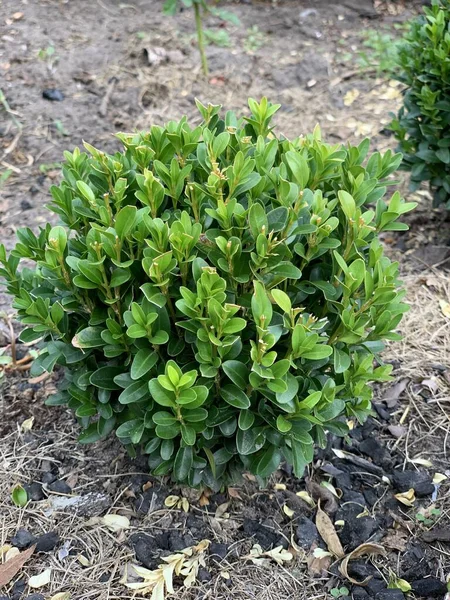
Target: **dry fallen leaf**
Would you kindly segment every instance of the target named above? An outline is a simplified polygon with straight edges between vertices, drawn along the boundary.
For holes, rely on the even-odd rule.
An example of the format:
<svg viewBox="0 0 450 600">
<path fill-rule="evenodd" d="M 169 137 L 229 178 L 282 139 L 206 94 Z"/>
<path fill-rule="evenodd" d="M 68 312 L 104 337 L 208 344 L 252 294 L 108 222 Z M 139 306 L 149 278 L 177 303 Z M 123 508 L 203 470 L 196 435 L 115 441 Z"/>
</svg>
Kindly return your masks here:
<svg viewBox="0 0 450 600">
<path fill-rule="evenodd" d="M 400 502 L 405 505 L 409 507 L 413 506 L 414 503 L 416 499 L 415 497 L 415 493 L 413 488 L 410 488 L 408 491 L 396 494 L 395 495 L 394 497 Z"/>
<path fill-rule="evenodd" d="M 408 535 L 405 530 L 398 529 L 396 530 L 389 530 L 386 536 L 382 540 L 384 547 L 402 552 L 406 550 L 408 543 Z"/>
<path fill-rule="evenodd" d="M 292 552 L 286 551 L 281 545 L 271 550 L 267 551 L 263 551 L 262 547 L 258 544 L 255 544 L 250 551 L 249 555 L 242 557 L 245 559 L 249 559 L 255 564 L 263 566 L 268 564 L 272 560 L 281 565 L 285 562 L 290 562 L 293 558 Z"/>
<path fill-rule="evenodd" d="M 440 307 L 442 312 L 445 317 L 450 318 L 450 303 L 442 299 L 440 299 L 439 302 Z"/>
<path fill-rule="evenodd" d="M 307 562 L 308 573 L 314 577 L 319 577 L 323 576 L 328 570 L 332 562 L 332 557 L 331 553 L 327 552 L 322 549 L 312 546 L 313 553 L 308 556 L 306 563 Z"/>
<path fill-rule="evenodd" d="M 215 518 L 226 518 L 230 516 L 227 512 L 229 506 L 229 502 L 225 502 L 217 507 L 215 514 Z"/>
<path fill-rule="evenodd" d="M 239 488 L 229 487 L 227 491 L 228 491 L 228 495 L 232 498 L 242 500 L 242 498 L 239 492 L 241 490 L 237 489 Z"/>
<path fill-rule="evenodd" d="M 436 472 L 434 475 L 433 480 L 433 484 L 438 485 L 440 484 L 447 479 L 447 476 L 444 474 Z"/>
<path fill-rule="evenodd" d="M 428 468 L 432 468 L 433 466 L 432 462 L 430 460 L 421 458 L 415 458 L 410 460 L 411 463 L 424 466 Z"/>
<path fill-rule="evenodd" d="M 130 522 L 127 517 L 115 514 L 109 514 L 100 518 L 100 521 L 109 529 L 113 532 L 117 532 L 123 529 L 128 529 L 130 526 Z"/>
<path fill-rule="evenodd" d="M 70 600 L 70 593 L 68 592 L 59 592 L 50 598 L 50 600 Z"/>
<path fill-rule="evenodd" d="M 316 517 L 316 526 L 320 535 L 326 544 L 330 552 L 338 558 L 342 558 L 345 554 L 343 548 L 330 517 L 321 509 L 319 501 Z"/>
<path fill-rule="evenodd" d="M 49 567 L 39 574 L 34 576 L 30 577 L 28 581 L 28 585 L 32 588 L 37 589 L 46 586 L 50 583 L 51 577 L 51 570 Z"/>
<path fill-rule="evenodd" d="M 32 428 L 35 420 L 34 416 L 31 417 L 23 421 L 20 426 L 21 431 L 26 432 L 31 431 Z"/>
<path fill-rule="evenodd" d="M 360 91 L 355 88 L 348 91 L 347 92 L 344 97 L 343 100 L 345 106 L 351 106 L 356 99 L 360 96 Z"/>
<path fill-rule="evenodd" d="M 12 547 L 6 552 L 5 557 L 5 562 L 6 562 L 12 559 L 16 556 L 20 554 L 20 550 L 19 549 L 15 547 Z"/>
<path fill-rule="evenodd" d="M 348 573 L 348 564 L 350 560 L 356 559 L 366 554 L 369 555 L 384 555 L 385 551 L 384 547 L 380 545 L 371 543 L 366 543 L 359 546 L 344 558 L 339 568 L 339 569 L 343 576 L 349 580 L 353 585 L 363 586 L 367 585 L 368 581 L 373 577 L 368 575 L 364 580 L 359 582 L 351 577 Z"/>
<path fill-rule="evenodd" d="M 14 577 L 18 573 L 22 567 L 31 556 L 34 551 L 35 547 L 34 545 L 25 551 L 14 557 L 0 566 L 0 588 L 7 585 Z"/>
<path fill-rule="evenodd" d="M 85 567 L 90 567 L 91 565 L 92 567 L 91 562 L 87 557 L 80 553 L 80 554 L 77 555 L 77 559 L 80 564 Z"/>
<path fill-rule="evenodd" d="M 296 497 L 297 496 L 307 503 L 309 506 L 314 507 L 315 507 L 315 503 L 313 499 L 309 494 L 308 492 L 304 491 L 300 491 L 296 493 Z"/>
<path fill-rule="evenodd" d="M 274 486 L 274 490 L 277 491 L 285 491 L 287 489 L 285 484 L 281 483 L 276 483 Z"/>
<path fill-rule="evenodd" d="M 294 516 L 295 512 L 286 504 L 284 504 L 283 507 L 283 511 L 286 516 L 290 518 L 291 518 Z"/>
</svg>

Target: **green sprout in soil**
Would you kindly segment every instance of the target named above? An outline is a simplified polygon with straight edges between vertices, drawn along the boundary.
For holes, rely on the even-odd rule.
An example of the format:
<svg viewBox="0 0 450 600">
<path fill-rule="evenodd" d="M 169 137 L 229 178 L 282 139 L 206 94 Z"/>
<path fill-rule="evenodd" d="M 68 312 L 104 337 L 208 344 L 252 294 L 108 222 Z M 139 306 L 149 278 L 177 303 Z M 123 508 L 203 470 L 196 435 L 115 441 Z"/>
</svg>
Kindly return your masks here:
<svg viewBox="0 0 450 600">
<path fill-rule="evenodd" d="M 251 27 L 247 31 L 247 37 L 244 43 L 244 50 L 248 53 L 255 53 L 264 45 L 266 37 L 256 24 Z"/>
</svg>

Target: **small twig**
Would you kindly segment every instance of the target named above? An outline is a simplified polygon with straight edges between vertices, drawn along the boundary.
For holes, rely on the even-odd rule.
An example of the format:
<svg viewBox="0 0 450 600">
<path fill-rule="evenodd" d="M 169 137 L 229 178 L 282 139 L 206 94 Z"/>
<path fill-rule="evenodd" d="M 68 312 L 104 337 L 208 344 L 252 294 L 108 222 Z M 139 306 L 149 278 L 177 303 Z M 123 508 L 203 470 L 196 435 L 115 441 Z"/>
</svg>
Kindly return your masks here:
<svg viewBox="0 0 450 600">
<path fill-rule="evenodd" d="M 0 102 L 3 106 L 5 111 L 11 116 L 11 119 L 19 130 L 23 129 L 22 128 L 22 124 L 16 118 L 14 113 L 11 109 L 4 93 L 0 87 Z"/>
<path fill-rule="evenodd" d="M 105 117 L 107 113 L 109 103 L 114 90 L 116 84 L 118 80 L 114 75 L 109 81 L 106 91 L 99 108 L 99 114 L 103 117 Z"/>
<path fill-rule="evenodd" d="M 14 368 L 17 364 L 17 358 L 16 347 L 15 334 L 12 323 L 10 317 L 7 317 L 7 324 L 9 328 L 10 334 L 10 345 L 11 349 L 12 365 Z"/>
</svg>

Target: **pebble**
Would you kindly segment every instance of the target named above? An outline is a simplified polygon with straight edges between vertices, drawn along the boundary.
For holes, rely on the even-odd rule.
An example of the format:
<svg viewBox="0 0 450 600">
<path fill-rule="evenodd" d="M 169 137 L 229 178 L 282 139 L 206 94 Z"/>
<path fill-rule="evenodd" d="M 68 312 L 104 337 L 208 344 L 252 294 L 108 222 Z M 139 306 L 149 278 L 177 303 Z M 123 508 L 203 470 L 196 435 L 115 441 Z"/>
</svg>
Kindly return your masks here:
<svg viewBox="0 0 450 600">
<path fill-rule="evenodd" d="M 45 600 L 45 598 L 42 594 L 38 593 L 34 593 L 32 594 L 27 596 L 24 600 Z"/>
<path fill-rule="evenodd" d="M 22 528 L 17 531 L 15 535 L 11 540 L 12 545 L 19 549 L 24 549 L 32 545 L 36 540 L 35 536 L 34 536 L 27 530 Z"/>
<path fill-rule="evenodd" d="M 137 533 L 130 536 L 130 541 L 135 553 L 137 561 L 141 563 L 145 567 L 151 570 L 157 568 L 158 564 L 157 556 L 159 549 L 159 545 L 154 537 L 143 533 Z"/>
<path fill-rule="evenodd" d="M 361 587 L 355 587 L 353 590 L 353 600 L 365 600 L 369 598 L 369 595 L 365 589 Z"/>
<path fill-rule="evenodd" d="M 210 556 L 217 556 L 223 559 L 227 556 L 228 552 L 228 545 L 223 543 L 212 542 L 209 548 L 209 552 Z"/>
<path fill-rule="evenodd" d="M 375 600 L 404 600 L 404 596 L 403 592 L 399 589 L 385 589 L 385 590 L 378 592 L 375 596 Z"/>
<path fill-rule="evenodd" d="M 64 94 L 59 90 L 55 88 L 49 88 L 44 90 L 43 90 L 42 94 L 43 98 L 48 100 L 51 101 L 63 101 L 64 99 Z"/>
<path fill-rule="evenodd" d="M 412 592 L 418 596 L 421 596 L 426 598 L 431 597 L 439 597 L 445 595 L 447 591 L 447 586 L 439 579 L 435 577 L 430 577 L 422 579 L 411 582 Z"/>
<path fill-rule="evenodd" d="M 364 507 L 357 504 L 346 504 L 341 507 L 337 513 L 335 520 L 344 520 L 344 526 L 340 534 L 340 538 L 343 545 L 348 547 L 351 551 L 361 544 L 367 542 L 378 529 L 378 521 L 368 516 L 357 517 L 364 511 Z"/>
<path fill-rule="evenodd" d="M 200 568 L 198 572 L 197 579 L 202 583 L 209 582 L 212 578 L 212 577 L 208 570 L 204 569 L 205 568 Z"/>
<path fill-rule="evenodd" d="M 296 533 L 297 535 L 297 544 L 305 550 L 309 550 L 313 544 L 319 544 L 320 537 L 316 525 L 309 518 L 302 514 L 298 519 L 298 524 Z"/>
<path fill-rule="evenodd" d="M 243 531 L 249 536 L 254 536 L 264 551 L 266 551 L 274 547 L 281 546 L 284 548 L 288 548 L 288 543 L 285 538 L 272 529 L 257 521 L 252 519 L 245 519 L 243 525 Z"/>
<path fill-rule="evenodd" d="M 41 477 L 41 482 L 44 484 L 50 484 L 54 482 L 57 478 L 57 476 L 50 471 L 47 471 L 43 473 Z"/>
<path fill-rule="evenodd" d="M 29 499 L 34 501 L 38 501 L 42 500 L 46 497 L 42 488 L 42 484 L 38 482 L 33 482 L 33 483 L 23 486 L 26 491 Z"/>
<path fill-rule="evenodd" d="M 50 483 L 49 483 L 47 487 L 50 491 L 61 494 L 70 494 L 72 493 L 72 489 L 65 481 L 61 480 L 56 480 Z"/>
<path fill-rule="evenodd" d="M 99 579 L 99 582 L 104 583 L 108 582 L 110 580 L 111 576 L 111 574 L 107 572 L 104 572 Z"/>
<path fill-rule="evenodd" d="M 431 495 L 434 491 L 434 486 L 430 476 L 426 473 L 413 470 L 407 470 L 403 471 L 394 471 L 392 475 L 394 487 L 400 492 L 405 492 L 412 488 L 414 489 L 416 496 L 421 497 Z"/>
<path fill-rule="evenodd" d="M 19 578 L 13 585 L 11 593 L 11 600 L 19 600 L 21 599 L 24 592 L 27 584 L 25 579 L 23 578 Z"/>
<path fill-rule="evenodd" d="M 49 552 L 54 549 L 59 541 L 59 535 L 55 532 L 49 532 L 37 538 L 36 543 L 36 547 L 35 552 Z"/>
</svg>

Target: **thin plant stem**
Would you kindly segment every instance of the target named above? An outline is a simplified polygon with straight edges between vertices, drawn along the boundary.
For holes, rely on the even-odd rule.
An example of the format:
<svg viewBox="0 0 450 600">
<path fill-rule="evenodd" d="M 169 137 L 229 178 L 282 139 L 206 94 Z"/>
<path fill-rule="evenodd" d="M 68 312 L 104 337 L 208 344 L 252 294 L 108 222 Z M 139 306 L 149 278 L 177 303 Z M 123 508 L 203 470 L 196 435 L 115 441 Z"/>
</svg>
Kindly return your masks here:
<svg viewBox="0 0 450 600">
<path fill-rule="evenodd" d="M 199 3 L 194 2 L 194 7 L 196 27 L 197 32 L 198 44 L 199 49 L 201 58 L 202 69 L 205 76 L 208 76 L 209 72 L 207 58 L 205 52 L 205 45 L 203 28 L 202 23 L 201 8 Z"/>
</svg>

